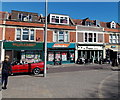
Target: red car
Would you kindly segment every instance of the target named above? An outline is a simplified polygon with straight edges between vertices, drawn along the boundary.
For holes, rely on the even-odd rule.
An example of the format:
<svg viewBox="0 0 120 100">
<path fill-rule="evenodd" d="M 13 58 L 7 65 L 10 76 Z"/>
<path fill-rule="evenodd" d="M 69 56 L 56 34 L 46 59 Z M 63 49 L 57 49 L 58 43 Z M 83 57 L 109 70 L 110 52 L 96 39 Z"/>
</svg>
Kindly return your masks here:
<svg viewBox="0 0 120 100">
<path fill-rule="evenodd" d="M 12 71 L 13 75 L 15 73 L 33 73 L 35 75 L 39 74 L 39 73 L 44 71 L 44 62 L 40 62 L 36 63 L 28 63 L 24 64 L 16 63 L 17 64 L 13 63 L 12 66 Z M 48 69 L 48 68 L 47 67 L 47 69 Z"/>
</svg>

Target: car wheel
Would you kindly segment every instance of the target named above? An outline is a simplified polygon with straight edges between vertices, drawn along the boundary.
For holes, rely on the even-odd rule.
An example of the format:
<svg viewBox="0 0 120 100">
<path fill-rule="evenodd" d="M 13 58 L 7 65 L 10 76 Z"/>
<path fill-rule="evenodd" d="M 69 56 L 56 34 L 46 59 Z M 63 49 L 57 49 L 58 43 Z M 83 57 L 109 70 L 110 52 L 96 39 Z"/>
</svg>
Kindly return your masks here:
<svg viewBox="0 0 120 100">
<path fill-rule="evenodd" d="M 37 75 L 41 72 L 40 69 L 41 68 L 34 68 L 33 70 L 33 74 L 36 75 Z"/>
</svg>

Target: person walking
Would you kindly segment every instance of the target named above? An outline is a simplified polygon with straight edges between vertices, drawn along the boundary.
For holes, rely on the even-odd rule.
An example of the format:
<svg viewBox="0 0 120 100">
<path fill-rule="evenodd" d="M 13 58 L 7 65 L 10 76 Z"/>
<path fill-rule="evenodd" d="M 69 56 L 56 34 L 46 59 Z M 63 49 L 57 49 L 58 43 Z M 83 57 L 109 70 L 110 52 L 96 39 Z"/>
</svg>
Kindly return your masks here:
<svg viewBox="0 0 120 100">
<path fill-rule="evenodd" d="M 9 61 L 9 56 L 5 56 L 5 59 L 2 64 L 2 85 L 3 85 L 2 89 L 7 89 L 8 78 L 9 72 L 12 72 L 11 65 Z"/>
</svg>

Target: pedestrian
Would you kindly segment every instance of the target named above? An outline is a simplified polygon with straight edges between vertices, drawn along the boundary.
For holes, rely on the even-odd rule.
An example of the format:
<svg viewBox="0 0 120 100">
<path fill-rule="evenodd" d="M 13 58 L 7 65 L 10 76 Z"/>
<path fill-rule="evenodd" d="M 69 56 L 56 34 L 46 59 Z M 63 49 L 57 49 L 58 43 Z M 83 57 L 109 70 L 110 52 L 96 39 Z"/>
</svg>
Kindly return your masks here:
<svg viewBox="0 0 120 100">
<path fill-rule="evenodd" d="M 5 59 L 2 64 L 2 85 L 3 85 L 2 89 L 7 89 L 8 78 L 9 72 L 12 72 L 11 65 L 9 61 L 9 56 L 5 56 Z"/>
<path fill-rule="evenodd" d="M 59 62 L 61 63 L 58 64 L 62 65 L 62 60 L 63 59 L 59 58 Z"/>
</svg>

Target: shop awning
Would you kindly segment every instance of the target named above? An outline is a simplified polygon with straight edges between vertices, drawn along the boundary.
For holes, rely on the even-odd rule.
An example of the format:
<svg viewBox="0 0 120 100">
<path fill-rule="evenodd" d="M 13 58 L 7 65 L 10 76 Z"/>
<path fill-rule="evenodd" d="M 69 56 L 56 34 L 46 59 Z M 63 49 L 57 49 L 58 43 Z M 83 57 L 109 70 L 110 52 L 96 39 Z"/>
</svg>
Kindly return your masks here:
<svg viewBox="0 0 120 100">
<path fill-rule="evenodd" d="M 4 42 L 3 47 L 5 50 L 43 50 L 43 43 L 29 42 Z"/>
<path fill-rule="evenodd" d="M 109 49 L 114 51 L 117 52 L 119 51 L 120 53 L 120 49 L 114 48 L 109 48 Z"/>
</svg>

